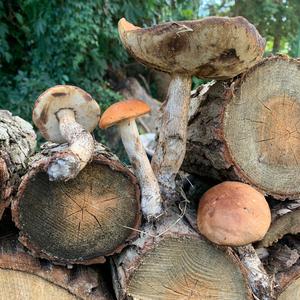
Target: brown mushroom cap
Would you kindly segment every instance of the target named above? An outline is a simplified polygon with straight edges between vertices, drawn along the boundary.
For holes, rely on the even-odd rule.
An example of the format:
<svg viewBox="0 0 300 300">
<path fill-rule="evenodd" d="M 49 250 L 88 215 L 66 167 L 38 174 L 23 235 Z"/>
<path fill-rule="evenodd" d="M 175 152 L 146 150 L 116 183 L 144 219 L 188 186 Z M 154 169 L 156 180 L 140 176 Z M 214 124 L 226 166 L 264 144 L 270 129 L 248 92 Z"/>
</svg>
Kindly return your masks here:
<svg viewBox="0 0 300 300">
<path fill-rule="evenodd" d="M 119 102 L 115 103 L 108 108 L 103 114 L 100 120 L 99 125 L 100 128 L 104 129 L 114 125 L 125 120 L 138 117 L 148 113 L 152 110 L 151 109 L 147 104 L 142 101 L 138 99 L 129 99 Z"/>
<path fill-rule="evenodd" d="M 38 128 L 45 139 L 57 143 L 67 142 L 60 133 L 58 120 L 56 114 L 59 110 L 66 109 L 70 109 L 74 110 L 76 122 L 80 124 L 86 131 L 92 132 L 97 125 L 100 115 L 100 108 L 96 101 L 86 92 L 78 87 L 67 85 L 57 85 L 47 90 L 42 94 L 39 97 L 36 101 L 34 106 L 32 118 L 34 123 Z"/>
<path fill-rule="evenodd" d="M 153 68 L 169 73 L 186 73 L 203 78 L 220 79 L 231 78 L 241 73 L 255 64 L 260 60 L 263 54 L 265 45 L 265 41 L 260 35 L 254 26 L 242 17 L 208 17 L 201 20 L 170 22 L 144 29 L 132 25 L 123 18 L 119 22 L 118 27 L 121 40 L 128 52 L 140 62 Z"/>
<path fill-rule="evenodd" d="M 271 213 L 268 204 L 263 195 L 250 186 L 246 184 L 238 182 L 231 182 L 227 181 L 217 185 L 207 191 L 201 198 L 198 210 L 197 223 L 199 231 L 210 240 L 215 243 L 220 245 L 239 246 L 248 244 L 262 239 L 266 233 L 271 223 Z"/>
</svg>

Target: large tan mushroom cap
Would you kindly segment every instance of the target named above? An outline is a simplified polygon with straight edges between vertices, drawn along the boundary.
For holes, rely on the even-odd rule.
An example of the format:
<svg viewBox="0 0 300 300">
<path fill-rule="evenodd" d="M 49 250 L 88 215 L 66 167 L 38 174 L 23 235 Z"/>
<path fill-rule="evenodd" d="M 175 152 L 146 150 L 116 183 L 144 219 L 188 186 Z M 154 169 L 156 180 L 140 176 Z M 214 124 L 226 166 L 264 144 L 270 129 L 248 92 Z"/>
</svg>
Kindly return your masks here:
<svg viewBox="0 0 300 300">
<path fill-rule="evenodd" d="M 265 41 L 260 35 L 254 26 L 242 17 L 236 17 L 232 18 L 224 17 L 210 17 L 199 20 L 171 22 L 144 29 L 132 25 L 123 18 L 119 22 L 118 27 L 121 40 L 128 52 L 140 62 L 153 68 L 169 73 L 186 73 L 204 78 L 221 79 L 231 78 L 243 72 L 255 64 L 260 60 L 263 54 L 265 45 Z"/>
<path fill-rule="evenodd" d="M 243 183 L 227 181 L 217 185 L 207 191 L 201 199 L 198 210 L 197 223 L 200 232 L 210 240 L 215 243 L 220 245 L 239 246 L 248 244 L 262 239 L 266 233 L 271 223 L 271 213 L 268 204 L 263 195 L 250 186 Z"/>
<path fill-rule="evenodd" d="M 96 101 L 90 95 L 78 87 L 66 85 L 57 85 L 57 86 L 50 88 L 40 95 L 35 104 L 32 117 L 34 123 L 38 128 L 45 139 L 57 143 L 67 142 L 60 133 L 58 120 L 56 114 L 60 109 L 70 109 L 74 110 L 76 122 L 80 124 L 84 129 L 90 132 L 94 130 L 98 123 L 100 115 L 100 108 Z"/>
<path fill-rule="evenodd" d="M 108 108 L 103 114 L 100 120 L 99 125 L 100 128 L 104 129 L 114 125 L 125 120 L 139 117 L 150 112 L 151 108 L 147 104 L 142 101 L 138 99 L 129 99 L 127 100 L 126 100 L 115 103 Z"/>
</svg>

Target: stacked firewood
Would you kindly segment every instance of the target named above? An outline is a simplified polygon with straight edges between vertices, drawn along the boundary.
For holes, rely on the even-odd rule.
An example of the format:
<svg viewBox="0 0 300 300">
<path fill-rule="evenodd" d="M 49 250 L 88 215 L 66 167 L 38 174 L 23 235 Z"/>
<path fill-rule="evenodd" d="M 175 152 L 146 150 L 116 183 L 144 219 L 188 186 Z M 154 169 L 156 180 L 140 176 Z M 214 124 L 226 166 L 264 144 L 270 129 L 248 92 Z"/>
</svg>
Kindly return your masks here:
<svg viewBox="0 0 300 300">
<path fill-rule="evenodd" d="M 300 152 L 300 62 L 284 56 L 277 56 L 263 59 L 264 41 L 253 25 L 243 18 L 223 18 L 213 17 L 197 21 L 167 23 L 147 29 L 141 29 L 121 19 L 119 23 L 120 38 L 126 49 L 139 61 L 151 67 L 172 74 L 166 102 L 161 107 L 134 82 L 135 88 L 123 92 L 129 99 L 114 104 L 102 114 L 97 102 L 88 93 L 77 87 L 65 85 L 52 87 L 39 96 L 33 109 L 33 121 L 47 142 L 34 154 L 36 136 L 30 124 L 6 111 L 0 111 L 0 249 L 0 299 L 267 299 L 300 299 L 300 241 L 297 236 L 300 231 L 300 178 L 299 174 Z M 105 146 L 95 141 L 91 133 L 98 124 L 101 129 L 117 126 L 131 165 L 127 167 Z M 140 117 L 143 128 L 152 130 L 153 142 L 144 149 L 135 119 Z M 216 80 L 199 87 L 191 93 L 192 76 Z M 149 118 L 144 116 L 152 109 L 155 113 Z"/>
</svg>

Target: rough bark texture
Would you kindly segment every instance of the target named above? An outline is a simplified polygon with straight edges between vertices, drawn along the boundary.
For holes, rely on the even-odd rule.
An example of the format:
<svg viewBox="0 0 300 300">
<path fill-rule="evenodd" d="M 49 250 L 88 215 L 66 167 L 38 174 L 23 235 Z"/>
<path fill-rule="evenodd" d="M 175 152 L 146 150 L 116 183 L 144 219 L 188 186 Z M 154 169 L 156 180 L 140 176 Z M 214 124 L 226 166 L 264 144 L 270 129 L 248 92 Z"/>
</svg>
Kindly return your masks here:
<svg viewBox="0 0 300 300">
<path fill-rule="evenodd" d="M 280 300 L 295 300 L 300 298 L 300 267 L 299 263 L 295 265 L 286 272 L 282 272 L 277 274 L 276 277 L 277 295 L 278 295 L 277 299 Z"/>
<path fill-rule="evenodd" d="M 264 264 L 268 272 L 273 279 L 274 283 L 274 293 L 277 299 L 295 300 L 299 298 L 300 287 L 299 283 L 300 273 L 300 266 L 299 253 L 300 255 L 299 241 L 296 237 L 295 241 L 299 244 L 295 247 L 289 240 L 285 238 L 285 240 L 282 240 L 272 247 L 268 248 L 269 256 L 264 260 Z"/>
<path fill-rule="evenodd" d="M 300 275 L 299 261 L 300 253 L 300 245 L 299 236 L 292 234 L 298 232 L 299 223 L 297 219 L 299 218 L 299 201 L 286 201 L 272 207 L 272 218 L 273 220 L 269 230 L 264 239 L 256 245 L 257 249 L 260 253 L 264 250 L 264 254 L 262 258 L 263 264 L 273 283 L 272 287 L 273 289 L 273 293 L 276 297 L 276 299 L 299 299 L 292 296 L 289 291 L 284 292 Z M 295 290 L 297 285 L 290 289 Z M 291 296 L 286 298 L 283 294 Z"/>
<path fill-rule="evenodd" d="M 0 286 L 1 290 L 0 299 L 6 300 L 11 299 L 18 300 L 29 299 L 52 300 L 50 299 L 71 300 L 79 299 L 90 300 L 110 300 L 112 298 L 107 289 L 100 273 L 91 268 L 80 266 L 69 269 L 59 266 L 55 266 L 46 261 L 41 261 L 29 255 L 19 243 L 14 239 L 0 239 Z"/>
<path fill-rule="evenodd" d="M 253 293 L 258 299 L 263 300 L 268 300 L 273 299 L 273 284 L 264 267 L 255 250 L 251 244 L 250 245 L 235 248 L 243 264 L 247 270 L 248 280 Z"/>
<path fill-rule="evenodd" d="M 183 166 L 184 171 L 201 175 L 209 175 L 220 179 L 224 178 L 243 181 L 253 185 L 260 190 L 279 199 L 296 199 L 300 194 L 299 162 L 300 158 L 300 99 L 299 95 L 300 83 L 300 62 L 286 57 L 278 56 L 265 59 L 246 73 L 234 80 L 223 82 L 217 82 L 210 87 L 207 93 L 198 95 L 198 107 L 190 116 L 188 134 L 187 152 Z"/>
<path fill-rule="evenodd" d="M 280 207 L 272 209 L 272 222 L 270 227 L 263 240 L 259 242 L 258 247 L 269 247 L 288 234 L 296 234 L 300 233 L 300 208 L 293 210 L 286 208 L 284 209 Z"/>
<path fill-rule="evenodd" d="M 31 125 L 29 123 L 18 117 L 10 115 L 12 114 L 5 110 L 0 110 L 0 220 L 5 208 L 9 205 L 11 197 L 15 194 L 21 177 L 25 173 L 27 166 L 29 156 L 33 153 L 36 146 L 36 136 Z"/>
<path fill-rule="evenodd" d="M 143 227 L 138 239 L 129 247 L 119 255 L 112 258 L 113 281 L 117 299 L 124 299 L 127 294 L 136 299 L 207 299 L 211 298 L 218 299 L 252 299 L 246 281 L 244 270 L 239 261 L 229 248 L 221 249 L 215 247 L 200 237 L 184 220 L 182 216 L 170 212 L 154 226 L 148 224 Z"/>
<path fill-rule="evenodd" d="M 296 249 L 292 249 L 288 246 L 286 244 L 282 245 L 283 244 L 279 244 L 274 247 L 271 247 L 274 249 L 269 249 L 270 253 L 267 266 L 270 273 L 274 273 L 287 271 L 297 262 L 299 258 L 299 254 L 297 250 Z"/>
<path fill-rule="evenodd" d="M 136 179 L 130 171 L 118 161 L 117 157 L 113 155 L 102 144 L 97 144 L 93 159 L 76 178 L 67 182 L 50 182 L 45 172 L 55 152 L 61 152 L 67 145 L 54 148 L 48 147 L 39 155 L 35 157 L 32 167 L 23 179 L 16 198 L 13 202 L 12 209 L 13 219 L 17 227 L 21 230 L 19 240 L 37 256 L 55 261 L 63 264 L 78 263 L 88 264 L 104 262 L 105 257 L 121 250 L 137 234 L 136 230 L 140 223 L 140 207 L 139 200 L 140 194 Z"/>
</svg>

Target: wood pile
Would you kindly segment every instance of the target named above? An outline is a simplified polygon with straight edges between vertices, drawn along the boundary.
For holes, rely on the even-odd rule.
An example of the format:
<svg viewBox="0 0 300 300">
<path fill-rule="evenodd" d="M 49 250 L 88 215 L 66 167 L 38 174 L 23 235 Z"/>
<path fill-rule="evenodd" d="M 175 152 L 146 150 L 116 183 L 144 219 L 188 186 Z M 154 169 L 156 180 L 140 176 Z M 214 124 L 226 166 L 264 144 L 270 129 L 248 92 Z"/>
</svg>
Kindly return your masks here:
<svg viewBox="0 0 300 300">
<path fill-rule="evenodd" d="M 139 62 L 172 75 L 166 102 L 161 106 L 146 93 L 136 81 L 130 80 L 123 92 L 125 98 L 143 98 L 123 101 L 111 106 L 100 118 L 100 109 L 93 97 L 81 89 L 71 86 L 56 86 L 45 91 L 38 99 L 33 111 L 33 120 L 47 142 L 35 153 L 36 137 L 31 125 L 6 111 L 0 111 L 0 299 L 116 299 L 175 300 L 180 299 L 253 300 L 300 299 L 300 171 L 300 61 L 280 55 L 263 59 L 264 42 L 253 25 L 241 17 L 233 18 L 209 18 L 198 21 L 165 23 L 148 29 L 141 29 L 121 18 L 118 31 L 125 47 Z M 132 166 L 126 166 L 105 146 L 95 141 L 91 133 L 98 123 L 101 128 L 117 126 Z M 154 113 L 151 118 L 143 117 L 140 124 L 144 131 L 158 135 L 151 163 L 147 157 L 134 120 L 152 109 Z M 192 76 L 217 80 L 201 86 L 191 93 Z"/>
</svg>

